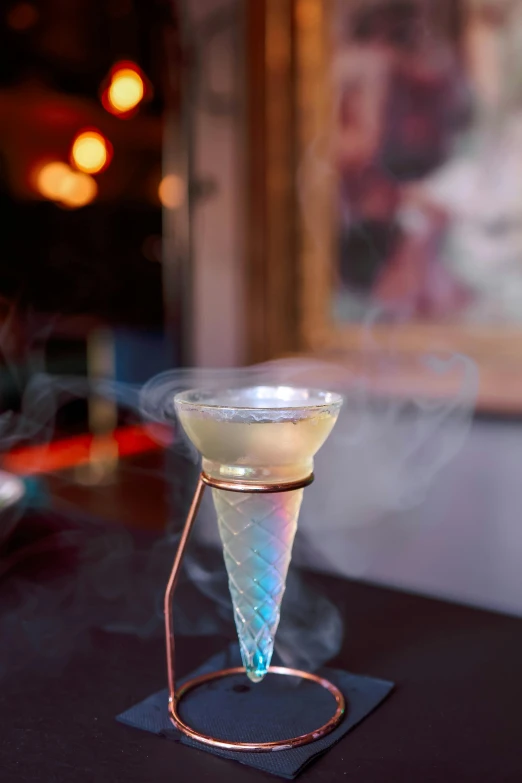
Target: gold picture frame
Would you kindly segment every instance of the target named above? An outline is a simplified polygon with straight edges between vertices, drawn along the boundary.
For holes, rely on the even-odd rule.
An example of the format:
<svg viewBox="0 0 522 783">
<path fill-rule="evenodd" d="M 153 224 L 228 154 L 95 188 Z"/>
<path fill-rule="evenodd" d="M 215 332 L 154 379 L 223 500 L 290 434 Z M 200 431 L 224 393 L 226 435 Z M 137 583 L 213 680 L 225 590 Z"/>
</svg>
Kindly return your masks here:
<svg viewBox="0 0 522 783">
<path fill-rule="evenodd" d="M 250 358 L 257 360 L 292 354 L 310 354 L 343 362 L 354 368 L 378 366 L 391 326 L 372 325 L 372 341 L 367 340 L 368 326 L 362 323 L 340 323 L 332 317 L 331 299 L 333 290 L 336 222 L 334 174 L 324 163 L 328 158 L 328 137 L 333 115 L 332 91 L 326 88 L 330 68 L 332 15 L 336 0 L 261 0 L 256 6 L 256 21 L 251 23 L 259 32 L 259 19 L 263 18 L 264 34 L 257 52 L 249 51 L 250 129 L 256 127 L 257 143 L 251 155 L 250 194 L 257 208 L 250 210 L 250 289 L 248 321 L 256 335 Z M 373 381 L 379 390 L 400 394 L 416 391 L 436 396 L 451 392 L 443 384 L 426 386 L 425 374 L 419 370 L 419 359 L 427 353 L 449 351 L 466 355 L 477 363 L 480 375 L 478 407 L 485 412 L 522 413 L 522 327 L 460 324 L 419 320 L 393 325 L 394 357 L 400 369 L 391 383 L 376 370 Z M 316 160 L 310 183 L 310 156 Z M 252 62 L 258 70 L 253 79 Z"/>
</svg>

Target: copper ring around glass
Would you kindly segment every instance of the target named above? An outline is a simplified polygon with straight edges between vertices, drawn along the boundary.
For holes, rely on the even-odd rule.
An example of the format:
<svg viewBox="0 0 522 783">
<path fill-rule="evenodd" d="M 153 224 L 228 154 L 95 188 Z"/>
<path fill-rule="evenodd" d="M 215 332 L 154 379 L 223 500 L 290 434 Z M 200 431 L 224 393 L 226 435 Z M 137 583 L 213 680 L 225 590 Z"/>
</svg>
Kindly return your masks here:
<svg viewBox="0 0 522 783">
<path fill-rule="evenodd" d="M 201 478 L 203 483 L 214 488 L 224 490 L 237 492 L 260 493 L 277 493 L 287 491 L 291 491 L 309 486 L 314 480 L 314 474 L 312 473 L 302 479 L 277 483 L 243 482 L 236 480 L 224 480 L 212 477 L 202 471 Z"/>
<path fill-rule="evenodd" d="M 286 750 L 315 741 L 331 732 L 341 721 L 344 715 L 346 707 L 344 697 L 340 690 L 328 680 L 312 673 L 285 667 L 274 666 L 267 670 L 269 674 L 292 676 L 299 677 L 314 682 L 328 690 L 336 702 L 336 709 L 334 715 L 323 725 L 312 731 L 293 738 L 268 742 L 258 742 L 252 743 L 218 739 L 201 733 L 184 723 L 177 712 L 178 705 L 182 698 L 191 690 L 210 681 L 233 675 L 244 674 L 244 668 L 240 667 L 215 671 L 189 680 L 177 691 L 175 697 L 169 700 L 169 715 L 176 728 L 187 736 L 194 740 L 210 746 L 232 751 L 261 752 Z"/>
</svg>

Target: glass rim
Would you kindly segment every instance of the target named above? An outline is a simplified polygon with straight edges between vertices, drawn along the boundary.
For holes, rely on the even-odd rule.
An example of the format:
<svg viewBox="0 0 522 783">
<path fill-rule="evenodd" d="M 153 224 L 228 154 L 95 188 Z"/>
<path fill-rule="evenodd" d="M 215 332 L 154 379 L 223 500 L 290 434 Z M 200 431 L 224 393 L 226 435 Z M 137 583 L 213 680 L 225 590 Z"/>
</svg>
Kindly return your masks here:
<svg viewBox="0 0 522 783">
<path fill-rule="evenodd" d="M 227 388 L 194 388 L 179 392 L 174 397 L 174 403 L 176 407 L 212 412 L 225 411 L 249 412 L 256 413 L 267 412 L 288 413 L 311 412 L 332 409 L 340 409 L 343 403 L 343 397 L 340 393 L 309 387 L 295 387 L 288 384 L 271 385 L 240 386 Z M 246 396 L 255 390 L 262 391 L 266 396 L 257 397 L 258 405 L 239 404 L 231 399 L 227 401 L 227 396 L 238 396 L 241 392 Z M 279 399 L 282 404 L 278 405 L 268 404 L 275 399 Z M 293 393 L 295 404 L 289 398 Z M 212 402 L 213 397 L 216 401 Z"/>
</svg>

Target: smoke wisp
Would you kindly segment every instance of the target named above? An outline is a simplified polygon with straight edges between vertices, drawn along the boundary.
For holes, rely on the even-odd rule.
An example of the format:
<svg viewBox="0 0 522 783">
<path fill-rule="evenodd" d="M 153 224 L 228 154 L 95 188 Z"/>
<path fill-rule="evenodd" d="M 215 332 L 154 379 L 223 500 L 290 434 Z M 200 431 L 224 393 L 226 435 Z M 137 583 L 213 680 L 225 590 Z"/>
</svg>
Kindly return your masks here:
<svg viewBox="0 0 522 783">
<path fill-rule="evenodd" d="M 196 387 L 219 389 L 256 385 L 287 385 L 326 389 L 343 393 L 345 403 L 334 432 L 316 460 L 317 482 L 307 490 L 300 523 L 303 534 L 295 543 L 299 558 L 321 568 L 329 568 L 328 537 L 340 531 L 358 530 L 378 524 L 391 511 L 421 503 L 427 489 L 460 449 L 470 423 L 476 389 L 476 372 L 472 363 L 460 356 L 423 358 L 424 371 L 433 379 L 443 377 L 453 389 L 450 395 L 432 402 L 418 396 L 400 400 L 372 394 L 366 379 L 332 363 L 304 360 L 278 361 L 249 368 L 230 370 L 191 369 L 164 373 L 140 388 L 113 382 L 35 375 L 25 391 L 20 413 L 4 414 L 1 422 L 3 450 L 25 443 L 50 443 L 59 406 L 94 393 L 116 401 L 146 422 L 151 433 L 166 450 L 165 468 L 156 477 L 173 499 L 182 482 L 191 482 L 196 472 L 197 456 L 185 440 L 174 416 L 173 397 L 178 390 Z M 162 537 L 145 536 L 139 540 L 126 529 L 86 519 L 78 510 L 69 510 L 59 523 L 49 510 L 45 512 L 52 522 L 46 532 L 17 541 L 15 532 L 0 559 L 0 577 L 4 586 L 4 610 L 0 617 L 0 636 L 7 641 L 0 667 L 25 666 L 45 658 L 56 666 L 65 661 L 79 643 L 85 647 L 91 627 L 146 637 L 163 634 L 163 594 L 179 536 L 179 525 L 170 524 Z M 224 633 L 233 637 L 232 612 L 209 492 L 186 559 L 183 579 L 176 595 L 175 620 L 177 633 L 198 634 Z M 285 663 L 310 668 L 318 667 L 338 652 L 343 634 L 339 612 L 327 599 L 312 592 L 291 568 L 276 647 Z M 173 461 L 187 463 L 193 466 L 184 476 L 172 469 Z M 135 468 L 122 462 L 121 471 Z"/>
</svg>

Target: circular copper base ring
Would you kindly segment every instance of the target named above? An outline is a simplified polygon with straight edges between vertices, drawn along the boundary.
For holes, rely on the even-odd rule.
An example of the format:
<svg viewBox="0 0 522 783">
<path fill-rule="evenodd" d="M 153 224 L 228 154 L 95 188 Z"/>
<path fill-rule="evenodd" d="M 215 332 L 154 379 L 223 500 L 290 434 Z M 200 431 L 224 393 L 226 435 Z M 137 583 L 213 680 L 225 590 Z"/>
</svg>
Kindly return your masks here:
<svg viewBox="0 0 522 783">
<path fill-rule="evenodd" d="M 228 676 L 246 673 L 244 667 L 239 667 L 220 670 L 191 679 L 178 689 L 174 698 L 169 700 L 169 713 L 171 720 L 177 729 L 195 741 L 214 747 L 232 751 L 260 752 L 284 750 L 297 747 L 314 741 L 330 733 L 341 721 L 345 712 L 345 698 L 339 689 L 328 680 L 315 674 L 285 667 L 275 666 L 269 668 L 267 673 L 299 677 L 317 683 L 329 691 L 336 703 L 336 712 L 326 723 L 315 730 L 299 736 L 288 739 L 269 742 L 251 743 L 222 740 L 201 733 L 184 723 L 177 711 L 177 707 L 182 698 L 190 691 L 207 682 Z"/>
</svg>

